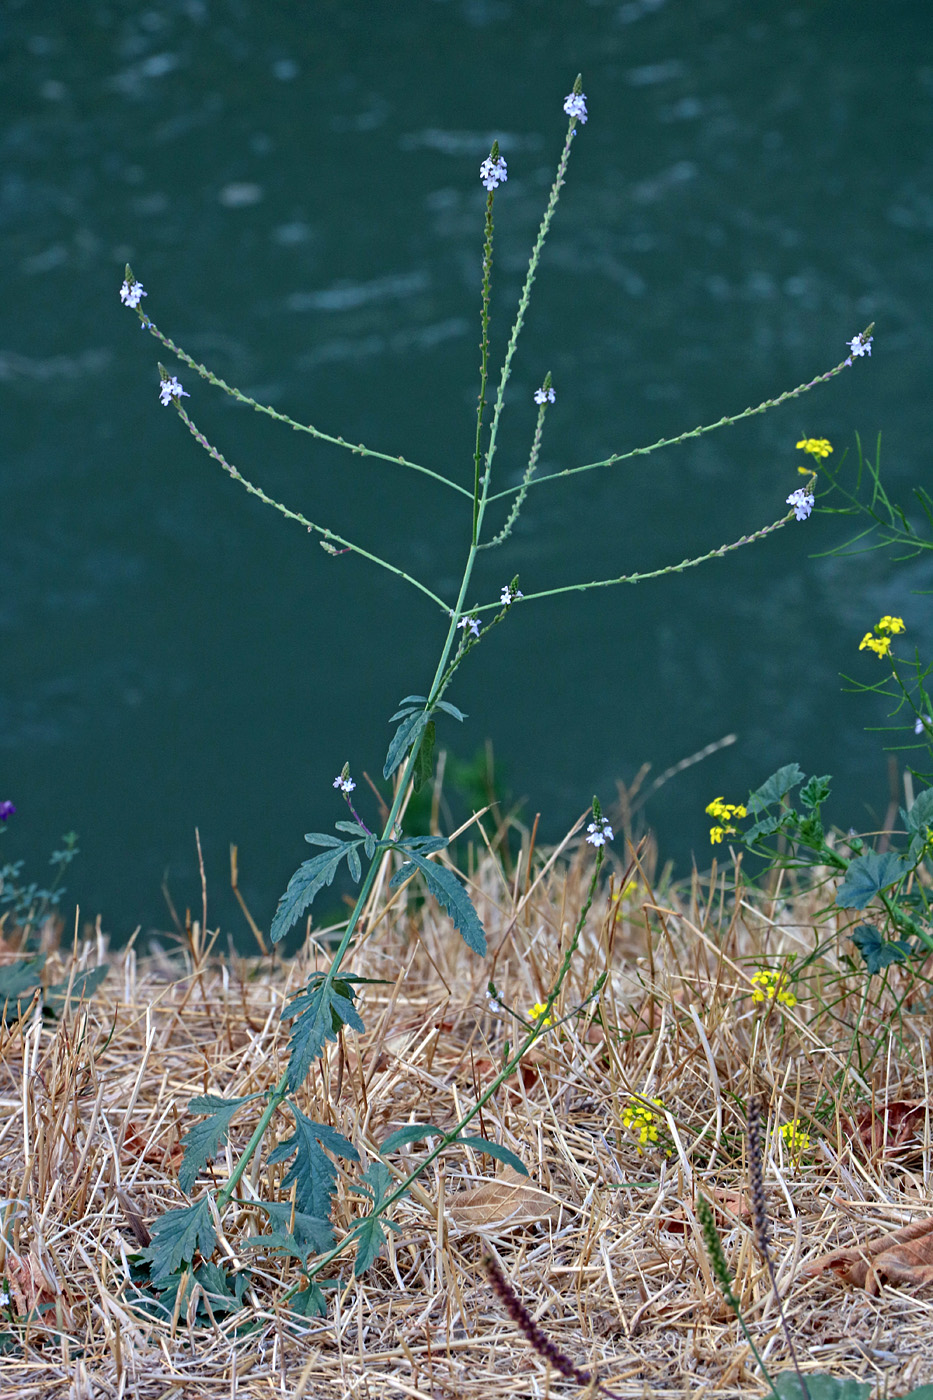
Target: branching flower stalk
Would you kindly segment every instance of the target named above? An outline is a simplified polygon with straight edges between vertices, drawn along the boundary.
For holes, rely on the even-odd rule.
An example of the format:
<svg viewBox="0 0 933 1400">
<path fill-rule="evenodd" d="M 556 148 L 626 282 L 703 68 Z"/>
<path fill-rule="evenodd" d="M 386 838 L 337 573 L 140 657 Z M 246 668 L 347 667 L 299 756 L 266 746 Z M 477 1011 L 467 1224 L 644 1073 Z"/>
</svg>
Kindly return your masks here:
<svg viewBox="0 0 933 1400">
<path fill-rule="evenodd" d="M 257 1124 L 214 1202 L 203 1194 L 194 1205 L 166 1213 L 153 1224 L 153 1242 L 147 1251 L 154 1283 L 191 1266 L 196 1254 L 210 1255 L 215 1241 L 214 1208 L 218 1222 L 281 1107 L 287 1107 L 297 1124 L 294 1138 L 278 1143 L 268 1158 L 274 1164 L 297 1152 L 290 1179 L 297 1181 L 300 1132 L 315 1134 L 332 1153 L 355 1159 L 357 1150 L 335 1130 L 307 1119 L 292 1098 L 326 1048 L 348 1028 L 364 1029 L 354 1003 L 356 976 L 343 971 L 379 871 L 394 855 L 402 857 L 389 888 L 419 875 L 450 916 L 473 952 L 486 953 L 485 932 L 465 888 L 449 868 L 433 858 L 448 844 L 443 837 L 404 837 L 401 822 L 412 789 L 430 777 L 436 717 L 443 713 L 461 722 L 465 716 L 444 697 L 457 669 L 493 626 L 503 622 L 516 603 L 674 574 L 767 537 L 793 519 L 804 520 L 814 505 L 810 488 L 799 488 L 786 499 L 792 509 L 770 524 L 697 557 L 645 572 L 570 584 L 523 595 L 516 577 L 502 587 L 498 601 L 466 606 L 478 550 L 507 541 L 531 489 L 547 481 L 647 454 L 775 407 L 834 377 L 854 359 L 870 353 L 871 329 L 851 339 L 848 360 L 794 390 L 734 416 L 646 447 L 542 477 L 536 475 L 547 408 L 557 398 L 549 374 L 534 395 L 539 410 L 528 465 L 520 485 L 491 494 L 492 474 L 505 393 L 540 260 L 565 179 L 574 138 L 588 117 L 580 77 L 563 104 L 569 121 L 557 171 L 533 247 L 503 361 L 484 450 L 484 418 L 487 405 L 494 190 L 509 177 L 497 143 L 479 169 L 487 193 L 482 287 L 480 384 L 471 489 L 421 464 L 344 440 L 257 402 L 199 363 L 159 329 L 141 306 L 148 294 L 127 265 L 121 300 L 138 314 L 142 327 L 205 381 L 241 403 L 319 441 L 420 474 L 470 502 L 470 537 L 456 598 L 451 604 L 414 575 L 354 540 L 287 507 L 244 476 L 195 424 L 182 401 L 191 396 L 174 374 L 160 366 L 160 403 L 173 407 L 197 443 L 246 491 L 316 536 L 329 555 L 353 552 L 411 585 L 443 613 L 447 628 L 427 694 L 405 697 L 393 721 L 399 724 L 389 748 L 382 777 L 394 781 L 394 795 L 380 836 L 350 807 L 351 820 L 335 824 L 343 836 L 312 832 L 307 839 L 321 850 L 297 870 L 279 903 L 270 933 L 275 943 L 302 918 L 319 890 L 330 884 L 343 859 L 360 891 L 326 973 L 313 975 L 282 1014 L 292 1024 L 289 1066 L 275 1087 L 237 1100 L 208 1095 L 192 1101 L 192 1111 L 208 1119 L 186 1133 L 179 1183 L 189 1195 L 208 1161 L 226 1140 L 230 1122 L 243 1104 L 266 1100 Z M 430 1129 L 438 1144 L 394 1187 L 386 1164 L 378 1158 L 356 1184 L 370 1197 L 372 1207 L 333 1248 L 323 1249 L 302 1269 L 310 1282 L 354 1241 L 358 1245 L 356 1268 L 361 1273 L 378 1254 L 391 1208 L 439 1154 L 456 1141 L 538 1040 L 555 1029 L 553 1010 L 574 960 L 612 830 L 595 801 L 585 840 L 598 851 L 588 894 L 546 1002 L 537 1007 L 533 1025 L 471 1110 L 448 1132 Z M 483 541 L 484 514 L 492 501 L 512 498 L 505 525 L 487 541 Z M 347 796 L 354 786 L 347 766 L 335 783 Z M 605 977 L 603 973 L 585 1001 L 598 995 Z"/>
</svg>

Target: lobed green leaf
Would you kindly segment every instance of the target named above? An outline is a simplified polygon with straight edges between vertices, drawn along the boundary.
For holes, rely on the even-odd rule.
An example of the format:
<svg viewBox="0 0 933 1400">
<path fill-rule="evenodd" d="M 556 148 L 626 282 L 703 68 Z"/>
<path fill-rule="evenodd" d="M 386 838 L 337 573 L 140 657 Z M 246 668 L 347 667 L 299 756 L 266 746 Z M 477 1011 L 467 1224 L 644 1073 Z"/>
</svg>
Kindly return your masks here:
<svg viewBox="0 0 933 1400">
<path fill-rule="evenodd" d="M 353 1003 L 354 991 L 350 979 L 340 978 L 329 984 L 322 973 L 313 979 L 306 990 L 295 997 L 283 1011 L 281 1019 L 294 1021 L 290 1035 L 291 1052 L 287 1071 L 289 1088 L 293 1093 L 303 1082 L 313 1061 L 320 1056 L 326 1041 L 336 1041 L 342 1025 L 347 1025 L 361 1033 L 364 1024 Z"/>
<path fill-rule="evenodd" d="M 406 881 L 413 872 L 413 867 L 417 867 L 423 875 L 429 892 L 446 911 L 470 949 L 481 956 L 487 952 L 487 943 L 482 924 L 464 886 L 454 874 L 445 867 L 427 860 L 415 849 L 413 841 L 404 849 L 411 859 L 393 876 L 390 886 L 394 888 Z"/>
<path fill-rule="evenodd" d="M 754 815 L 777 802 L 781 802 L 790 790 L 804 780 L 805 775 L 798 765 L 794 763 L 780 768 L 755 791 L 750 796 L 746 805 L 749 815 Z"/>
<path fill-rule="evenodd" d="M 206 1194 L 193 1205 L 168 1211 L 159 1217 L 152 1226 L 151 1243 L 140 1252 L 142 1257 L 150 1262 L 150 1278 L 156 1282 L 178 1272 L 180 1267 L 193 1261 L 196 1251 L 207 1260 L 215 1248 L 216 1234 L 210 1213 L 209 1198 Z"/>
<path fill-rule="evenodd" d="M 325 851 L 302 864 L 291 878 L 285 892 L 279 902 L 271 927 L 270 936 L 273 943 L 278 942 L 293 926 L 309 907 L 321 889 L 331 884 L 350 843 L 339 842 L 335 848 Z"/>
<path fill-rule="evenodd" d="M 336 1155 L 354 1161 L 359 1161 L 358 1153 L 348 1140 L 329 1125 L 315 1122 L 289 1101 L 288 1106 L 295 1120 L 295 1132 L 290 1139 L 279 1144 L 268 1157 L 269 1164 L 284 1161 L 295 1153 L 295 1160 L 283 1180 L 283 1189 L 296 1184 L 296 1209 L 323 1222 L 329 1219 L 333 1194 L 336 1190 L 337 1174 L 336 1168 L 323 1149 L 325 1147 Z"/>
<path fill-rule="evenodd" d="M 229 1099 L 214 1095 L 199 1096 L 189 1101 L 188 1109 L 190 1113 L 207 1115 L 206 1121 L 193 1125 L 180 1140 L 184 1153 L 178 1175 L 179 1185 L 186 1194 L 190 1194 L 199 1174 L 226 1142 L 229 1127 L 233 1117 L 240 1106 L 264 1095 L 258 1092 L 244 1097 Z"/>
<path fill-rule="evenodd" d="M 891 851 L 881 854 L 872 850 L 850 860 L 845 877 L 836 895 L 836 905 L 841 908 L 863 909 L 881 892 L 898 882 L 909 870 L 909 866 L 898 853 Z"/>
</svg>

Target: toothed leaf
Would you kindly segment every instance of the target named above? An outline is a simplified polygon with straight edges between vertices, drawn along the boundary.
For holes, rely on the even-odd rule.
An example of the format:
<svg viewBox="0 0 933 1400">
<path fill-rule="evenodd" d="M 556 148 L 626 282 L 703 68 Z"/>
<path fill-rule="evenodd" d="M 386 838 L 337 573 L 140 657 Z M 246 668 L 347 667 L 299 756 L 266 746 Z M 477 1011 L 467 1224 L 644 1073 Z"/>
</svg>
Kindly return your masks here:
<svg viewBox="0 0 933 1400">
<path fill-rule="evenodd" d="M 337 1174 L 335 1166 L 323 1149 L 325 1147 L 334 1154 L 353 1161 L 359 1161 L 358 1154 L 349 1141 L 329 1125 L 317 1123 L 305 1115 L 289 1100 L 289 1108 L 295 1118 L 295 1132 L 291 1138 L 277 1146 L 267 1158 L 270 1164 L 286 1160 L 295 1153 L 295 1160 L 281 1183 L 284 1190 L 296 1183 L 296 1208 L 306 1215 L 326 1221 L 330 1215 L 332 1198 L 336 1188 Z"/>
<path fill-rule="evenodd" d="M 191 1263 L 197 1251 L 207 1260 L 213 1251 L 216 1241 L 216 1233 L 212 1222 L 208 1196 L 206 1195 L 193 1205 L 169 1211 L 158 1217 L 152 1227 L 151 1243 L 139 1253 L 150 1262 L 150 1277 L 154 1283 L 177 1272 L 182 1265 Z"/>
<path fill-rule="evenodd" d="M 420 738 L 421 732 L 429 720 L 425 710 L 419 710 L 411 714 L 400 723 L 390 743 L 383 771 L 383 778 L 389 779 L 403 761 L 408 751 Z"/>
<path fill-rule="evenodd" d="M 198 1123 L 189 1128 L 181 1140 L 184 1154 L 178 1174 L 179 1185 L 186 1194 L 190 1194 L 199 1174 L 225 1143 L 230 1124 L 238 1108 L 263 1095 L 253 1094 L 245 1097 L 229 1099 L 214 1095 L 199 1096 L 189 1101 L 188 1108 L 190 1113 L 207 1115 L 204 1122 Z"/>
<path fill-rule="evenodd" d="M 364 1029 L 364 1024 L 353 1004 L 354 990 L 349 980 L 339 978 L 329 985 L 322 974 L 311 980 L 307 989 L 295 997 L 282 1013 L 282 1020 L 294 1020 L 290 1035 L 291 1052 L 287 1071 L 289 1088 L 293 1093 L 303 1082 L 313 1061 L 320 1056 L 326 1041 L 336 1041 L 341 1027 L 347 1025 L 359 1032 Z"/>
<path fill-rule="evenodd" d="M 302 864 L 289 881 L 287 888 L 280 900 L 272 924 L 270 934 L 273 943 L 278 942 L 307 910 L 321 889 L 331 884 L 341 861 L 347 851 L 348 843 L 340 842 L 337 847 L 323 852 Z"/>
<path fill-rule="evenodd" d="M 417 867 L 423 875 L 429 892 L 448 913 L 470 949 L 481 956 L 485 956 L 487 945 L 484 930 L 465 888 L 455 875 L 445 867 L 427 860 L 408 842 L 403 851 L 412 858 L 393 876 L 390 886 L 395 887 L 404 882 L 412 873 L 413 866 Z"/>
</svg>

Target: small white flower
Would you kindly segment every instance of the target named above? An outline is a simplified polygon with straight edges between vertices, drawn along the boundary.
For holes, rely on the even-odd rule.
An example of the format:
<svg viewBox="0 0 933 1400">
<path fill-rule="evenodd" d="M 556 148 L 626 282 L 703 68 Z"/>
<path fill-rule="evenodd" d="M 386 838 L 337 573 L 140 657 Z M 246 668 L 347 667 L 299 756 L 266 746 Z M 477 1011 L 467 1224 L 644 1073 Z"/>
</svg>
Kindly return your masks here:
<svg viewBox="0 0 933 1400">
<path fill-rule="evenodd" d="M 491 992 L 487 991 L 488 1008 L 491 1013 L 495 1015 L 503 1014 L 504 1009 L 500 1002 L 495 998 Z"/>
<path fill-rule="evenodd" d="M 481 164 L 480 171 L 481 182 L 487 190 L 491 191 L 496 189 L 500 183 L 506 182 L 508 177 L 506 160 L 500 156 L 494 163 L 489 157 Z"/>
<path fill-rule="evenodd" d="M 470 616 L 465 616 L 456 624 L 459 629 L 469 628 L 471 634 L 475 637 L 479 637 L 480 633 L 480 624 L 477 618 Z"/>
<path fill-rule="evenodd" d="M 138 307 L 142 297 L 149 295 L 145 291 L 142 284 L 137 281 L 131 283 L 124 279 L 120 292 L 121 301 L 126 305 L 134 309 Z"/>
<path fill-rule="evenodd" d="M 914 732 L 917 735 L 930 732 L 933 727 L 933 719 L 929 716 L 918 716 L 915 721 Z"/>
<path fill-rule="evenodd" d="M 563 109 L 566 114 L 579 120 L 581 124 L 585 124 L 587 120 L 587 114 L 585 94 L 572 92 L 564 99 Z"/>
<path fill-rule="evenodd" d="M 794 507 L 796 521 L 802 521 L 808 518 L 813 508 L 815 498 L 803 488 L 799 488 L 786 497 L 786 503 Z"/>
<path fill-rule="evenodd" d="M 500 602 L 504 605 L 511 605 L 514 601 L 523 597 L 521 590 L 517 589 L 512 589 L 511 585 L 506 584 L 502 587 L 500 595 Z"/>
<path fill-rule="evenodd" d="M 556 398 L 555 391 L 552 387 L 545 388 L 541 387 L 535 391 L 534 396 L 535 403 L 540 405 L 546 402 L 554 403 Z"/>
<path fill-rule="evenodd" d="M 871 356 L 871 347 L 874 336 L 869 336 L 865 339 L 861 333 L 852 338 L 848 343 L 850 354 L 849 359 L 862 357 L 866 355 Z"/>
<path fill-rule="evenodd" d="M 190 395 L 182 387 L 176 376 L 172 376 L 162 381 L 160 389 L 160 401 L 163 406 L 167 406 L 173 399 L 178 399 L 183 396 L 188 398 Z"/>
<path fill-rule="evenodd" d="M 602 817 L 597 821 L 592 822 L 588 825 L 586 841 L 596 847 L 602 846 L 613 839 L 613 830 L 606 817 Z"/>
<path fill-rule="evenodd" d="M 356 784 L 349 776 L 345 777 L 340 773 L 333 781 L 333 788 L 341 790 L 344 794 L 349 794 L 355 789 Z"/>
</svg>

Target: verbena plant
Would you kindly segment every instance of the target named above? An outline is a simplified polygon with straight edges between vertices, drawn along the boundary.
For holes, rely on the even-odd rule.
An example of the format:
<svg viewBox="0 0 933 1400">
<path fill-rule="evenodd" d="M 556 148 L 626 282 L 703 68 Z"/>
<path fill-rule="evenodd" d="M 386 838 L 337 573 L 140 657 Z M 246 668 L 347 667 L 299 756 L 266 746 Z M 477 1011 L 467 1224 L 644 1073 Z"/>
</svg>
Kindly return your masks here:
<svg viewBox="0 0 933 1400">
<path fill-rule="evenodd" d="M 354 1180 L 354 1190 L 368 1197 L 369 1209 L 337 1243 L 329 1219 L 339 1171 L 335 1161 L 358 1162 L 355 1146 L 328 1125 L 312 1121 L 296 1099 L 312 1067 L 344 1030 L 363 1031 L 358 999 L 364 979 L 347 970 L 368 896 L 384 862 L 396 862 L 390 888 L 420 879 L 478 957 L 486 953 L 485 931 L 463 883 L 441 858 L 448 841 L 440 836 L 405 836 L 403 821 L 409 796 L 431 779 L 437 724 L 466 718 L 447 695 L 458 669 L 494 626 L 506 623 L 512 610 L 559 596 L 681 572 L 764 538 L 794 519 L 805 520 L 814 506 L 810 478 L 788 494 L 786 511 L 759 529 L 698 556 L 638 574 L 566 582 L 555 588 L 524 592 L 505 568 L 499 599 L 468 601 L 478 552 L 504 547 L 534 490 L 546 481 L 616 466 L 775 408 L 834 378 L 856 359 L 870 353 L 872 326 L 852 338 L 842 362 L 773 399 L 653 444 L 540 476 L 538 466 L 545 424 L 557 394 L 548 372 L 534 395 L 537 417 L 525 469 L 518 485 L 498 484 L 496 449 L 509 380 L 532 289 L 577 136 L 588 115 L 580 78 L 562 105 L 569 121 L 557 171 L 532 252 L 495 389 L 491 378 L 489 330 L 493 261 L 495 191 L 508 180 L 507 163 L 496 142 L 479 169 L 486 195 L 481 294 L 480 384 L 469 477 L 463 481 L 406 458 L 345 440 L 255 401 L 199 363 L 160 330 L 143 308 L 144 288 L 128 265 L 120 298 L 140 316 L 142 327 L 209 386 L 313 439 L 430 480 L 445 489 L 462 522 L 463 558 L 459 589 L 445 598 L 407 567 L 362 544 L 349 525 L 332 526 L 291 509 L 250 480 L 201 432 L 183 403 L 191 397 L 175 375 L 160 365 L 160 399 L 231 478 L 282 515 L 306 529 L 329 555 L 353 552 L 404 581 L 433 606 L 441 628 L 439 655 L 427 686 L 401 699 L 390 721 L 397 726 L 386 755 L 382 777 L 395 786 L 382 830 L 371 829 L 351 801 L 355 785 L 347 765 L 334 781 L 350 813 L 331 833 L 310 833 L 306 838 L 317 850 L 293 875 L 274 915 L 270 937 L 277 942 L 304 916 L 344 863 L 360 892 L 326 972 L 315 973 L 282 1014 L 290 1024 L 288 1068 L 277 1084 L 244 1098 L 223 1098 L 210 1093 L 191 1100 L 189 1110 L 203 1119 L 186 1132 L 178 1184 L 191 1196 L 207 1163 L 225 1146 L 233 1119 L 262 1111 L 222 1190 L 205 1189 L 190 1205 L 162 1214 L 139 1264 L 170 1315 L 176 1315 L 192 1279 L 224 1307 L 238 1296 L 210 1260 L 225 1213 L 251 1160 L 263 1150 L 277 1113 L 288 1111 L 294 1131 L 267 1152 L 266 1164 L 291 1162 L 282 1187 L 294 1189 L 290 1201 L 270 1200 L 263 1206 L 271 1231 L 248 1243 L 294 1257 L 301 1275 L 287 1294 L 295 1311 L 325 1311 L 320 1275 L 338 1254 L 353 1246 L 357 1275 L 369 1267 L 385 1243 L 389 1211 L 430 1163 L 454 1143 L 478 1142 L 483 1151 L 524 1171 L 520 1160 L 497 1143 L 464 1136 L 469 1125 L 534 1043 L 556 1021 L 551 1013 L 570 967 L 612 830 L 595 800 L 586 838 L 597 850 L 588 899 L 546 1002 L 538 1004 L 524 1036 L 472 1109 L 447 1133 L 429 1124 L 405 1126 L 380 1145 L 380 1158 Z M 431 1136 L 437 1142 L 397 1185 L 382 1157 Z"/>
</svg>

